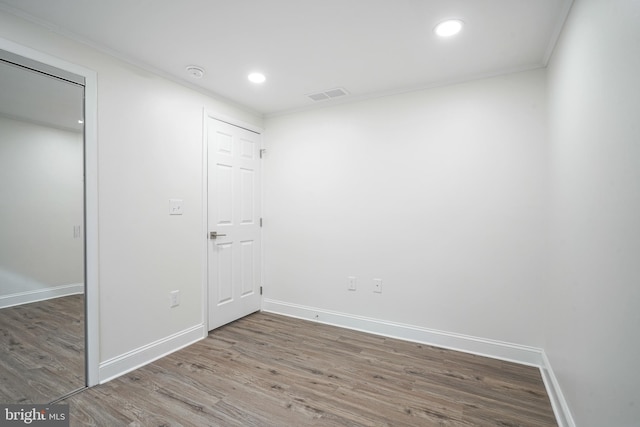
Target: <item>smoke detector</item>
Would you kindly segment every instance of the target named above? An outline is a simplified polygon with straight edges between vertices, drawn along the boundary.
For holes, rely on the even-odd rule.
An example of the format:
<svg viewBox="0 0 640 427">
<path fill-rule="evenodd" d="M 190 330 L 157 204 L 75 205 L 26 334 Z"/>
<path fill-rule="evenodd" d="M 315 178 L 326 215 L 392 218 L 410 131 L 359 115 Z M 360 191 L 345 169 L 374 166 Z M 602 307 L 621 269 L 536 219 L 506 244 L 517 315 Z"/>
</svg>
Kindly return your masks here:
<svg viewBox="0 0 640 427">
<path fill-rule="evenodd" d="M 191 77 L 195 79 L 199 79 L 203 77 L 206 71 L 202 68 L 197 66 L 192 65 L 185 68 L 187 72 Z"/>
</svg>

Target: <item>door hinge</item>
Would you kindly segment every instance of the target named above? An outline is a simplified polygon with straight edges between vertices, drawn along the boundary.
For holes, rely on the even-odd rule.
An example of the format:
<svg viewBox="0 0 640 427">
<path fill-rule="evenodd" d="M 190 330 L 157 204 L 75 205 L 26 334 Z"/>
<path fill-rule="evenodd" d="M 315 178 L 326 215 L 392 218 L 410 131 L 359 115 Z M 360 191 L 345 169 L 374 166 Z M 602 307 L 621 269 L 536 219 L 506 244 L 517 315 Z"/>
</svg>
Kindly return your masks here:
<svg viewBox="0 0 640 427">
<path fill-rule="evenodd" d="M 259 152 L 259 156 L 261 160 L 266 152 L 266 149 L 260 149 Z"/>
<path fill-rule="evenodd" d="M 260 295 L 264 294 L 263 293 L 263 288 L 264 287 L 260 286 Z"/>
<path fill-rule="evenodd" d="M 263 218 L 260 218 L 259 221 L 259 226 L 262 227 L 263 225 Z"/>
</svg>

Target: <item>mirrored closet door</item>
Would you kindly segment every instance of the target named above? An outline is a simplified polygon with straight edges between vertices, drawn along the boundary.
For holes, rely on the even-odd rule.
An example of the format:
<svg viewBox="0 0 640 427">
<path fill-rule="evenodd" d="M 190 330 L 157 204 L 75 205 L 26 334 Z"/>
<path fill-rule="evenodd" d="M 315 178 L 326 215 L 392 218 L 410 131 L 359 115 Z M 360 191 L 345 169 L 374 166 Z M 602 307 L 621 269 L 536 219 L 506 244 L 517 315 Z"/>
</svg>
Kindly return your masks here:
<svg viewBox="0 0 640 427">
<path fill-rule="evenodd" d="M 84 212 L 84 78 L 0 50 L 0 403 L 48 403 L 85 386 L 85 259 Z"/>
</svg>

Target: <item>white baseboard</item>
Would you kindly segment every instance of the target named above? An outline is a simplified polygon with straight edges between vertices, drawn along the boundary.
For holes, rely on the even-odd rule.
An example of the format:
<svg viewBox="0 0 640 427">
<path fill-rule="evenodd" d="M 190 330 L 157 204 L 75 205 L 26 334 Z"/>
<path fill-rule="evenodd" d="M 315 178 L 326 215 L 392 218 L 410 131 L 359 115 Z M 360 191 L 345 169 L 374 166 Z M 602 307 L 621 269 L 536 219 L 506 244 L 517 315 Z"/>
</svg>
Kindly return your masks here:
<svg viewBox="0 0 640 427">
<path fill-rule="evenodd" d="M 194 343 L 202 339 L 207 336 L 206 326 L 202 324 L 190 328 L 165 338 L 141 347 L 101 363 L 99 367 L 99 383 L 102 384 L 154 361 Z"/>
<path fill-rule="evenodd" d="M 0 296 L 0 309 L 25 304 L 42 301 L 55 298 L 62 297 L 84 293 L 84 283 L 77 283 L 29 291 L 16 293 L 8 295 Z"/>
<path fill-rule="evenodd" d="M 558 381 L 551 367 L 551 365 L 545 353 L 543 351 L 542 358 L 542 364 L 540 368 L 541 374 L 547 390 L 556 418 L 559 427 L 576 427 L 575 421 L 574 421 L 567 403 L 562 392 Z"/>
<path fill-rule="evenodd" d="M 392 322 L 369 318 L 282 302 L 268 299 L 263 299 L 262 311 L 285 315 L 379 335 L 406 340 L 493 358 L 538 367 L 542 362 L 542 350 L 537 348 L 446 332 Z"/>
<path fill-rule="evenodd" d="M 543 349 L 488 339 L 441 331 L 410 325 L 370 318 L 278 301 L 265 298 L 262 303 L 262 311 L 308 320 L 345 328 L 408 341 L 415 342 L 516 363 L 532 366 L 539 368 L 557 420 L 559 427 L 576 427 Z"/>
</svg>

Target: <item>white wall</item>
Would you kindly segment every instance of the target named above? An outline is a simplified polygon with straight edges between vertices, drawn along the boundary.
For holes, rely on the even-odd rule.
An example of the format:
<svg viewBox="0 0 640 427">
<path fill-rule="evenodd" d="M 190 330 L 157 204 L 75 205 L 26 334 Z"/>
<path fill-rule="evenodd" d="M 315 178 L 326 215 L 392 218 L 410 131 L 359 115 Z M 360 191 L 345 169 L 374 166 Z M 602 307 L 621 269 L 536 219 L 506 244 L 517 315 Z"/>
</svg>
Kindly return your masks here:
<svg viewBox="0 0 640 427">
<path fill-rule="evenodd" d="M 474 336 L 540 347 L 543 341 L 541 293 L 546 279 L 546 210 L 547 196 L 546 91 L 545 70 L 523 73 L 266 119 L 265 202 L 265 297 L 272 300 Z M 372 293 L 372 279 L 383 278 L 383 294 Z M 357 276 L 358 291 L 347 291 L 347 276 Z"/>
<path fill-rule="evenodd" d="M 258 126 L 262 124 L 260 118 L 237 107 L 204 95 L 125 63 L 78 43 L 4 13 L 0 13 L 0 37 L 96 71 L 98 76 L 99 224 L 100 334 L 100 362 L 105 363 L 203 324 L 202 300 L 203 288 L 202 155 L 203 107 Z M 170 198 L 184 199 L 184 216 L 168 216 Z M 181 290 L 181 306 L 169 309 L 169 292 L 175 289 Z"/>
<path fill-rule="evenodd" d="M 74 238 L 74 227 L 83 225 L 83 149 L 82 134 L 52 128 L 6 118 L 0 116 L 0 221 L 0 297 L 18 293 L 40 291 L 61 285 L 82 284 L 84 280 L 83 257 L 83 238 Z"/>
<path fill-rule="evenodd" d="M 620 1 L 576 0 L 549 68 L 551 153 L 553 190 L 551 234 L 553 253 L 547 299 L 547 336 L 545 348 L 578 426 L 637 426 L 640 422 L 640 217 L 640 1 Z"/>
</svg>

